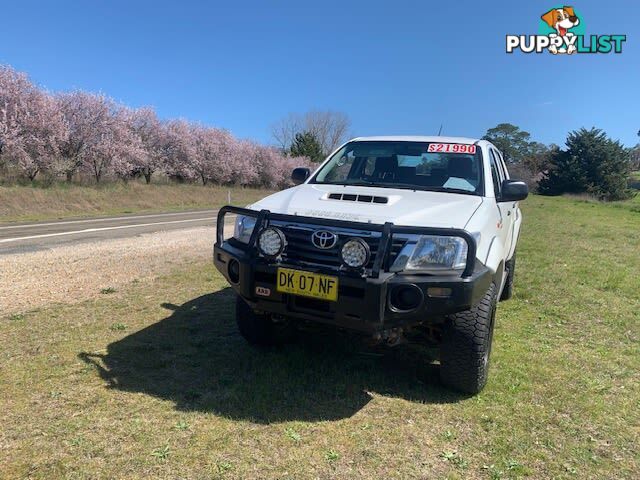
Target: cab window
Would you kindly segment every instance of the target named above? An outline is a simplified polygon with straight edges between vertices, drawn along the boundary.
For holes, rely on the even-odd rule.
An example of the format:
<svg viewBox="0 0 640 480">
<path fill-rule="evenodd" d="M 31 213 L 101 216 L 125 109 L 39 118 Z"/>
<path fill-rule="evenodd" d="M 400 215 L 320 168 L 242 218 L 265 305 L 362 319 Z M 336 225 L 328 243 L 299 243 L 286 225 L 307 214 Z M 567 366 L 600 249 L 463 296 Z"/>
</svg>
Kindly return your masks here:
<svg viewBox="0 0 640 480">
<path fill-rule="evenodd" d="M 494 150 L 498 166 L 501 176 L 502 179 L 505 180 L 509 178 L 509 177 L 503 157 L 500 151 L 496 150 Z"/>
<path fill-rule="evenodd" d="M 499 198 L 501 193 L 501 186 L 503 178 L 500 169 L 498 165 L 498 161 L 495 153 L 493 149 L 490 149 L 490 161 L 491 173 L 494 189 L 495 198 Z"/>
</svg>

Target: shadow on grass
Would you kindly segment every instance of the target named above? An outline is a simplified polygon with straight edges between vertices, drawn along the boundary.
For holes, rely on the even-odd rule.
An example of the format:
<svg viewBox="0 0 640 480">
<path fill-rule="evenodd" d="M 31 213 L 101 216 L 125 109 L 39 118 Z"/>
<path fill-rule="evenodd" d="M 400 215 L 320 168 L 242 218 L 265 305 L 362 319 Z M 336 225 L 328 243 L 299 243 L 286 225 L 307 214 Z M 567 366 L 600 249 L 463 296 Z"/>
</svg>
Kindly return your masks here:
<svg viewBox="0 0 640 480">
<path fill-rule="evenodd" d="M 196 298 L 180 306 L 162 304 L 173 313 L 159 322 L 109 345 L 105 355 L 85 353 L 79 355 L 82 360 L 95 366 L 102 378 L 108 382 L 110 388 L 152 395 L 160 399 L 173 401 L 178 409 L 209 412 L 235 419 L 242 419 L 262 423 L 299 420 L 304 421 L 333 420 L 350 417 L 364 407 L 371 399 L 371 393 L 404 398 L 413 401 L 438 403 L 459 401 L 462 397 L 440 387 L 437 378 L 437 367 L 430 364 L 424 353 L 404 349 L 381 356 L 364 353 L 357 342 L 347 336 L 329 332 L 317 334 L 302 333 L 296 343 L 278 349 L 262 350 L 249 346 L 238 334 L 234 319 L 235 299 L 233 291 L 228 289 Z"/>
</svg>

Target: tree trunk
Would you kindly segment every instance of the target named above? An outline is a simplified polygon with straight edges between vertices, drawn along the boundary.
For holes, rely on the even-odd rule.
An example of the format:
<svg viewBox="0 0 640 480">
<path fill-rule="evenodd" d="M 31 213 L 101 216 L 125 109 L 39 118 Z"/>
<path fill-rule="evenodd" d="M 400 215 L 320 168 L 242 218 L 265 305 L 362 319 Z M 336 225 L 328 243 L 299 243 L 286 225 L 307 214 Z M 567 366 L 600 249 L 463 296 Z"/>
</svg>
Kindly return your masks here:
<svg viewBox="0 0 640 480">
<path fill-rule="evenodd" d="M 146 184 L 150 184 L 152 175 L 152 173 L 150 170 L 146 170 L 143 172 L 146 183 Z"/>
<path fill-rule="evenodd" d="M 69 183 L 71 183 L 73 179 L 74 171 L 70 170 L 66 172 L 66 181 Z"/>
</svg>

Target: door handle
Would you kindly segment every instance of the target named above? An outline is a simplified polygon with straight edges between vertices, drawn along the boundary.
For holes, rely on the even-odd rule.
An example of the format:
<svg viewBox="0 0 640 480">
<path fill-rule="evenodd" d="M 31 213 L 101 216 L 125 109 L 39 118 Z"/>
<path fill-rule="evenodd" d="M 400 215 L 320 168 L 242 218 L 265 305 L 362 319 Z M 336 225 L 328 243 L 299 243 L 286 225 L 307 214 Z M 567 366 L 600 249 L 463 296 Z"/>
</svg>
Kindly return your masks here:
<svg viewBox="0 0 640 480">
<path fill-rule="evenodd" d="M 507 216 L 510 216 L 511 215 L 511 211 L 510 210 L 507 212 Z"/>
</svg>

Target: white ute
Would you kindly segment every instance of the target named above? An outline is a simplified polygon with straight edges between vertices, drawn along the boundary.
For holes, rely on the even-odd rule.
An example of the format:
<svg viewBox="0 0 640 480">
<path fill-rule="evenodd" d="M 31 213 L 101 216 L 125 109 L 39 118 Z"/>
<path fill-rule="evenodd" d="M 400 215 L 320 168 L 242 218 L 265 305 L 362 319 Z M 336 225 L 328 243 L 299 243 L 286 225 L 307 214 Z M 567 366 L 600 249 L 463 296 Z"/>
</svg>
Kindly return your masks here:
<svg viewBox="0 0 640 480">
<path fill-rule="evenodd" d="M 511 297 L 513 289 L 516 247 L 523 216 L 517 203 L 528 196 L 527 184 L 510 179 L 502 154 L 488 141 L 457 137 L 357 137 L 339 148 L 312 173 L 308 168 L 296 168 L 291 175 L 297 186 L 275 193 L 246 208 L 224 207 L 218 214 L 218 232 L 214 250 L 214 263 L 238 294 L 236 317 L 241 334 L 251 343 L 265 345 L 288 340 L 299 324 L 316 321 L 364 334 L 389 345 L 397 345 L 408 339 L 439 347 L 440 377 L 447 386 L 463 392 L 477 393 L 484 387 L 487 377 L 497 302 Z M 224 239 L 223 228 L 225 214 L 237 214 L 234 235 Z"/>
</svg>

